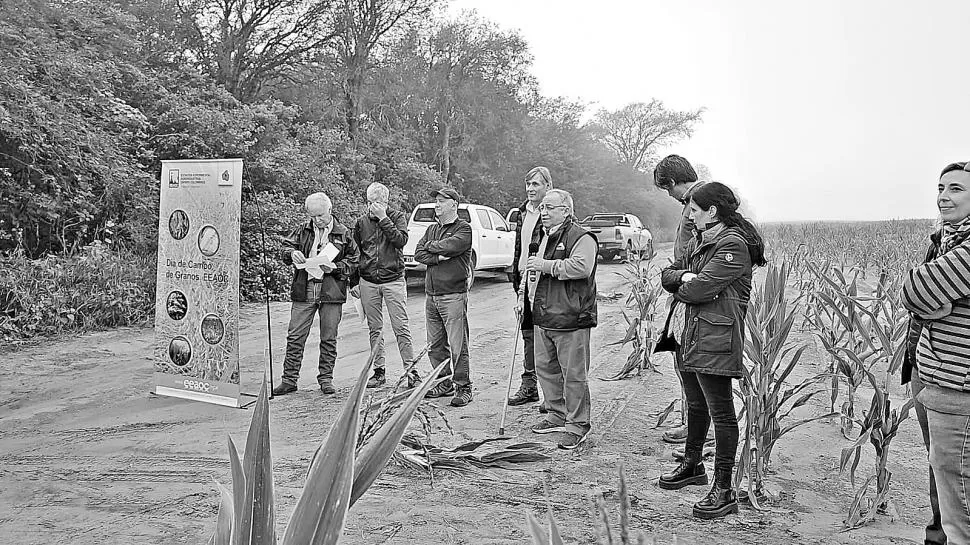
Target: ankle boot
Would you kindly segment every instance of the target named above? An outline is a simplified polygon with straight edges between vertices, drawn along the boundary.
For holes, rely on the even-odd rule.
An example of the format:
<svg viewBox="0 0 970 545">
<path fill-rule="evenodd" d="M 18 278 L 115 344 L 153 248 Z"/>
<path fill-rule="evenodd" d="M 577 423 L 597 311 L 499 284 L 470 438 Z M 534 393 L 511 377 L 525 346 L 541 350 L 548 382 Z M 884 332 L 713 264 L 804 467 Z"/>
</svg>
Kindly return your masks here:
<svg viewBox="0 0 970 545">
<path fill-rule="evenodd" d="M 674 490 L 682 488 L 689 485 L 704 485 L 708 484 L 708 477 L 701 456 L 701 452 L 691 451 L 685 453 L 685 457 L 677 467 L 671 472 L 662 474 L 659 479 L 659 483 L 660 488 L 668 490 Z"/>
<path fill-rule="evenodd" d="M 731 471 L 716 470 L 714 484 L 708 494 L 693 506 L 693 516 L 703 519 L 714 519 L 738 512 L 737 498 L 731 482 Z"/>
</svg>

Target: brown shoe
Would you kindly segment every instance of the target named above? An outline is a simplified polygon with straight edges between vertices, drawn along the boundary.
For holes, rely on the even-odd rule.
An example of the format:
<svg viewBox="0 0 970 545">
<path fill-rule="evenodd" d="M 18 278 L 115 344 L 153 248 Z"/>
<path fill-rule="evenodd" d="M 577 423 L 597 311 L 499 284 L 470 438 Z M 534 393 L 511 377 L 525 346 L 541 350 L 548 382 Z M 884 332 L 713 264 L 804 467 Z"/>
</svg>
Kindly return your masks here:
<svg viewBox="0 0 970 545">
<path fill-rule="evenodd" d="M 329 383 L 324 383 L 320 385 L 320 389 L 323 394 L 328 395 L 332 395 L 336 393 L 336 389 L 331 385 L 333 384 L 328 382 Z"/>
<path fill-rule="evenodd" d="M 509 397 L 508 402 L 508 406 L 517 406 L 532 402 L 539 402 L 539 394 L 537 388 L 522 385 L 516 393 Z"/>
</svg>

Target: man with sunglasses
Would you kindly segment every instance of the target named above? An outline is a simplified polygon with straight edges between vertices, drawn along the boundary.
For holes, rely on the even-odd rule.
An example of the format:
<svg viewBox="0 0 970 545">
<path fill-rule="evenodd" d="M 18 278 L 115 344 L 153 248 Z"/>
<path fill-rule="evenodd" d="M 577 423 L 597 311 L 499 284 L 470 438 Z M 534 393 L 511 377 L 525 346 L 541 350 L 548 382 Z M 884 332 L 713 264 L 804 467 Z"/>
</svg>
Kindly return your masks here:
<svg viewBox="0 0 970 545">
<path fill-rule="evenodd" d="M 544 419 L 531 428 L 534 433 L 541 434 L 563 432 L 558 445 L 560 449 L 573 450 L 586 441 L 590 428 L 591 401 L 587 375 L 590 361 L 590 330 L 597 325 L 596 280 L 596 257 L 598 245 L 595 236 L 574 221 L 573 199 L 568 192 L 550 188 L 538 208 L 545 235 L 539 244 L 537 255 L 528 257 L 525 271 L 539 274 L 536 283 L 528 282 L 520 292 L 516 307 L 519 313 L 529 302 L 532 312 L 536 372 L 547 412 Z"/>
<path fill-rule="evenodd" d="M 656 187 L 667 192 L 670 197 L 683 204 L 682 215 L 677 227 L 673 249 L 674 261 L 678 260 L 684 253 L 688 242 L 693 236 L 693 226 L 689 216 L 690 195 L 705 182 L 699 181 L 694 168 L 686 159 L 678 155 L 672 154 L 661 160 L 654 169 L 654 183 Z M 662 436 L 664 441 L 670 443 L 685 443 L 687 434 L 687 426 L 684 424 L 678 427 L 665 431 Z M 682 384 L 679 372 L 677 372 L 678 383 Z M 682 385 L 681 394 L 683 399 Z"/>
</svg>

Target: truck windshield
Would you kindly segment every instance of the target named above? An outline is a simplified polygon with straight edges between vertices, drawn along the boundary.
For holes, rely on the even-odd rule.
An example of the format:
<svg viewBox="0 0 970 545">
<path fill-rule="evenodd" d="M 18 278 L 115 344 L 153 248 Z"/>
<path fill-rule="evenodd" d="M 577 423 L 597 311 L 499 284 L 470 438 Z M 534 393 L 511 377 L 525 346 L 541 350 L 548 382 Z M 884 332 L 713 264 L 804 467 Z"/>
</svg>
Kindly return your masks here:
<svg viewBox="0 0 970 545">
<path fill-rule="evenodd" d="M 435 213 L 433 207 L 423 207 L 421 208 L 417 208 L 414 214 L 413 221 L 417 222 L 430 223 L 435 222 Z M 459 209 L 458 214 L 459 218 L 470 223 L 470 216 L 467 209 Z"/>
</svg>

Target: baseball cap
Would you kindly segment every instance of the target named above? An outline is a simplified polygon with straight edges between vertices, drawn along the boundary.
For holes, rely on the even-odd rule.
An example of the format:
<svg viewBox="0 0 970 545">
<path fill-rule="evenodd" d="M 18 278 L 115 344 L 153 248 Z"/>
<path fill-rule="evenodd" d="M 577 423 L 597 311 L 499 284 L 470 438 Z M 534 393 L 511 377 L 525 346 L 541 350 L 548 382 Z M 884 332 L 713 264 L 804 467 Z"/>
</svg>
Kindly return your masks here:
<svg viewBox="0 0 970 545">
<path fill-rule="evenodd" d="M 461 197 L 458 192 L 454 189 L 449 187 L 442 187 L 432 193 L 432 197 L 441 196 L 459 202 L 461 201 Z"/>
</svg>

